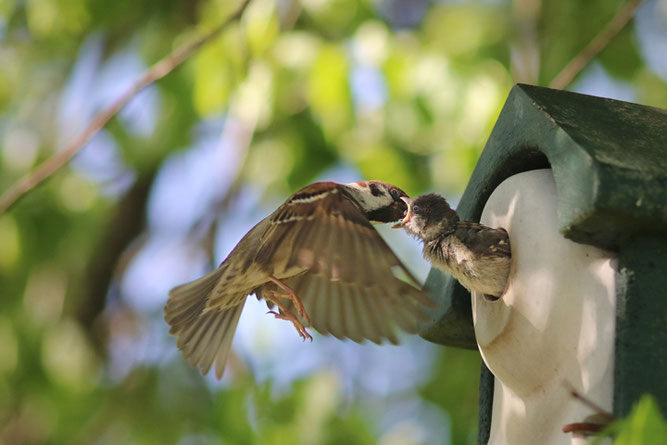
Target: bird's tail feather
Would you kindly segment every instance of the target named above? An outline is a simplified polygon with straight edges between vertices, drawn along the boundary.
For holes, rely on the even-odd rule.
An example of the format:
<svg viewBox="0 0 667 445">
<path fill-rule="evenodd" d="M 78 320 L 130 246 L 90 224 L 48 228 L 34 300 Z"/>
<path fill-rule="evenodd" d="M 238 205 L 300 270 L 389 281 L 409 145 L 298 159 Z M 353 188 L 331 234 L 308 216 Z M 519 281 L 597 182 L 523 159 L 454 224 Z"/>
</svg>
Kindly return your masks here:
<svg viewBox="0 0 667 445">
<path fill-rule="evenodd" d="M 193 366 L 198 366 L 203 374 L 208 373 L 214 363 L 216 375 L 218 379 L 222 377 L 234 334 L 244 303 L 242 298 L 240 304 L 220 309 L 213 309 L 205 310 L 209 294 L 215 287 L 224 269 L 220 268 L 201 278 L 172 289 L 169 294 L 169 298 L 165 307 L 165 320 L 170 326 L 170 334 L 177 336 L 177 344 L 187 361 Z"/>
</svg>

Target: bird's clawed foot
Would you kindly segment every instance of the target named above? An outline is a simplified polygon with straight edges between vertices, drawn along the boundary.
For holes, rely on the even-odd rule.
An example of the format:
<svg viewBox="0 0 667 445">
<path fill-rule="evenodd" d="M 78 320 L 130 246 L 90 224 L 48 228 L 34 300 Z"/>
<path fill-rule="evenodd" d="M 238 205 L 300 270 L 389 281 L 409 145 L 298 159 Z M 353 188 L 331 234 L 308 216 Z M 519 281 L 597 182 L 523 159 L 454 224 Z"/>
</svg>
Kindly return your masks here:
<svg viewBox="0 0 667 445">
<path fill-rule="evenodd" d="M 272 295 L 275 297 L 286 299 L 292 302 L 298 314 L 306 323 L 310 323 L 309 317 L 301 300 L 293 289 L 284 283 L 280 280 L 272 276 L 270 280 L 280 288 L 283 292 L 272 291 Z"/>
<path fill-rule="evenodd" d="M 314 338 L 307 332 L 305 327 L 297 318 L 294 314 L 288 312 L 286 313 L 280 313 L 273 311 L 268 311 L 267 314 L 274 314 L 275 318 L 292 322 L 295 328 L 303 340 L 309 339 L 311 342 Z"/>
<path fill-rule="evenodd" d="M 267 295 L 263 295 L 264 299 L 273 303 L 279 308 L 279 312 L 273 311 L 267 312 L 274 315 L 276 318 L 289 321 L 293 324 L 300 336 L 304 341 L 308 339 L 312 341 L 313 337 L 307 332 L 304 323 L 309 324 L 310 320 L 308 315 L 302 302 L 294 290 L 280 280 L 274 277 L 269 278 L 280 290 L 270 290 Z M 288 307 L 283 304 L 281 300 L 289 300 L 293 305 L 299 317 L 296 316 Z"/>
</svg>

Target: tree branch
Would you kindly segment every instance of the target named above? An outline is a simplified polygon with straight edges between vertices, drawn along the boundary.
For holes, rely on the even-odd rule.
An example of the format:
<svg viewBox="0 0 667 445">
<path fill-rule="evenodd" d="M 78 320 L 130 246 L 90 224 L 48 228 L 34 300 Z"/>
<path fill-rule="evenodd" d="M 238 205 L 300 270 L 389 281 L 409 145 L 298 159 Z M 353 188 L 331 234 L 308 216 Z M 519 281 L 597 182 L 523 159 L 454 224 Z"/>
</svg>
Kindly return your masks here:
<svg viewBox="0 0 667 445">
<path fill-rule="evenodd" d="M 106 306 L 110 286 L 114 279 L 117 270 L 129 246 L 143 231 L 146 218 L 146 205 L 153 182 L 159 168 L 159 164 L 153 163 L 149 168 L 142 172 L 133 185 L 117 204 L 115 210 L 108 217 L 101 236 L 95 249 L 86 262 L 87 266 L 84 274 L 74 293 L 74 298 L 76 302 L 75 317 L 88 334 L 101 357 L 106 355 L 107 341 L 107 330 L 97 329 L 96 321 Z"/>
<path fill-rule="evenodd" d="M 91 138 L 133 98 L 139 92 L 151 84 L 165 76 L 186 60 L 201 47 L 213 39 L 230 25 L 240 19 L 251 0 L 244 0 L 237 10 L 218 26 L 194 41 L 175 50 L 150 68 L 121 96 L 109 106 L 96 114 L 82 133 L 63 149 L 58 151 L 36 168 L 21 178 L 0 197 L 0 215 L 6 211 L 21 198 L 35 187 L 47 179 L 63 166 L 89 142 Z"/>
<path fill-rule="evenodd" d="M 643 0 L 632 0 L 627 3 L 586 47 L 570 61 L 552 81 L 548 87 L 558 89 L 563 89 L 569 85 L 577 74 L 596 56 L 608 45 L 633 17 L 636 10 Z"/>
</svg>

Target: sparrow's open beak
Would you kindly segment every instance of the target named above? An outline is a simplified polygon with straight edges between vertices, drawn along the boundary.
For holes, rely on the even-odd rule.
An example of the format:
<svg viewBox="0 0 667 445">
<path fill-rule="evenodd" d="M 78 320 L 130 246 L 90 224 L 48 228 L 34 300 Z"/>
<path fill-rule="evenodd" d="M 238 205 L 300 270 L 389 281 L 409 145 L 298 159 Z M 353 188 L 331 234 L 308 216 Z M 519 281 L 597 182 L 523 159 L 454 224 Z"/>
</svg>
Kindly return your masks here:
<svg viewBox="0 0 667 445">
<path fill-rule="evenodd" d="M 412 199 L 411 199 L 407 197 L 401 197 L 400 199 L 404 201 L 407 205 L 407 209 L 406 209 L 404 218 L 398 223 L 392 226 L 392 228 L 396 229 L 397 228 L 401 228 L 408 222 L 409 222 L 413 214 L 412 211 Z"/>
</svg>

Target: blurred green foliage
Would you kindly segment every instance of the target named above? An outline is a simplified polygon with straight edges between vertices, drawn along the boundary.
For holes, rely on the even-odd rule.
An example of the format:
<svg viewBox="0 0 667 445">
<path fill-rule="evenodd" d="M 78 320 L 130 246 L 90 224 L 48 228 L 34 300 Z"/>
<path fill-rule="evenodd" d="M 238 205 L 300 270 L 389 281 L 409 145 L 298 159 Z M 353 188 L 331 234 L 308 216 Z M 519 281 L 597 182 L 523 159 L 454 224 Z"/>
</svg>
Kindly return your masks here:
<svg viewBox="0 0 667 445">
<path fill-rule="evenodd" d="M 241 155 L 233 174 L 236 183 L 220 201 L 234 202 L 242 185 L 258 190 L 263 206 L 276 201 L 340 165 L 363 177 L 394 182 L 412 195 L 432 189 L 449 196 L 460 196 L 511 86 L 519 81 L 546 85 L 618 10 L 622 0 L 408 2 L 357 0 L 254 0 L 240 21 L 160 82 L 128 107 L 136 114 L 118 115 L 95 141 L 113 147 L 101 161 L 84 160 L 67 167 L 0 218 L 0 444 L 49 444 L 104 443 L 340 444 L 411 443 L 405 436 L 386 434 L 362 400 L 343 391 L 336 375 L 322 370 L 296 380 L 286 389 L 274 389 L 271 380 L 256 381 L 250 371 L 238 371 L 224 387 L 216 387 L 184 367 L 179 356 L 133 366 L 127 373 L 114 374 L 110 343 L 119 338 L 132 343 L 161 314 L 137 309 L 124 300 L 119 282 L 151 233 L 146 211 L 156 178 L 173 154 L 191 151 L 204 124 L 221 119 L 239 125 L 234 146 Z M 220 23 L 239 3 L 226 0 L 166 0 L 149 2 L 86 0 L 0 0 L 0 190 L 4 190 L 74 137 L 93 114 L 124 89 L 113 90 L 193 36 Z M 412 395 L 438 408 L 449 421 L 448 435 L 439 443 L 475 444 L 477 384 L 480 359 L 477 353 L 440 348 L 424 381 L 413 384 Z M 627 82 L 640 102 L 667 108 L 667 84 L 642 58 L 632 24 L 600 55 L 599 62 L 613 78 Z M 631 445 L 630 437 L 656 427 L 655 414 L 642 402 L 617 441 Z M 198 219 L 208 230 L 185 234 L 192 245 L 211 244 L 215 225 L 207 213 Z M 135 128 L 142 106 L 151 108 L 153 122 L 147 131 Z M 215 219 L 227 217 L 223 206 L 212 210 Z M 147 94 L 158 102 L 146 106 Z"/>
<path fill-rule="evenodd" d="M 650 395 L 646 395 L 641 398 L 627 418 L 621 420 L 616 427 L 618 434 L 613 445 L 658 445 L 667 441 L 667 421 L 663 418 L 658 405 L 654 398 Z"/>
<path fill-rule="evenodd" d="M 629 415 L 625 418 L 615 421 L 606 428 L 594 438 L 590 440 L 591 445 L 595 445 L 608 442 L 607 438 L 612 436 L 614 445 L 657 445 L 664 444 L 667 439 L 667 420 L 662 416 L 657 401 L 650 395 L 646 394 L 634 405 Z"/>
</svg>

